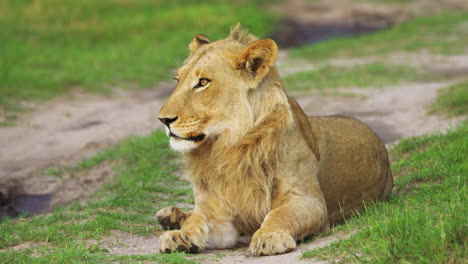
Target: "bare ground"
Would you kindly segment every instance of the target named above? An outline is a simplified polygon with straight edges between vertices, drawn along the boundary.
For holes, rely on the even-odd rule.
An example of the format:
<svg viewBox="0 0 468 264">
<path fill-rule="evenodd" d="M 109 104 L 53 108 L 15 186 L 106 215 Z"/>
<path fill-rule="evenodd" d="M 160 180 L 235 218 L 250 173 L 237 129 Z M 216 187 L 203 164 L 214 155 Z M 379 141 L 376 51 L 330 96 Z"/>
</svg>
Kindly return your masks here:
<svg viewBox="0 0 468 264">
<path fill-rule="evenodd" d="M 348 238 L 351 234 L 337 233 L 332 235 L 315 239 L 307 243 L 300 243 L 295 251 L 285 254 L 273 256 L 255 257 L 251 256 L 248 252 L 248 244 L 250 241 L 250 237 L 242 237 L 240 240 L 236 249 L 216 250 L 208 250 L 202 253 L 189 256 L 189 258 L 202 263 L 240 263 L 261 264 L 265 263 L 274 264 L 311 263 L 311 260 L 301 260 L 300 258 L 303 252 L 323 247 L 338 240 Z M 119 231 L 112 231 L 109 236 L 99 240 L 92 240 L 87 243 L 88 246 L 98 245 L 106 249 L 110 254 L 125 255 L 137 255 L 153 254 L 159 251 L 159 237 L 156 236 L 148 237 L 139 236 Z M 312 263 L 326 263 L 319 261 L 315 261 Z"/>
<path fill-rule="evenodd" d="M 438 116 L 427 116 L 427 108 L 433 101 L 436 96 L 438 89 L 448 86 L 450 83 L 444 83 L 430 83 L 410 84 L 402 86 L 394 86 L 383 89 L 354 89 L 353 91 L 366 96 L 355 98 L 347 98 L 336 96 L 306 96 L 297 98 L 306 113 L 311 115 L 344 114 L 356 117 L 368 124 L 382 139 L 386 143 L 391 143 L 398 139 L 438 131 L 443 131 L 448 128 L 457 124 L 461 119 L 459 118 L 448 119 Z"/>
<path fill-rule="evenodd" d="M 68 98 L 61 98 L 45 104 L 19 122 L 13 127 L 0 127 L 0 186 L 19 186 L 16 190 L 21 193 L 32 194 L 44 194 L 55 193 L 50 205 L 67 203 L 76 199 L 82 198 L 96 190 L 114 172 L 106 165 L 92 170 L 86 175 L 78 175 L 74 177 L 62 177 L 42 176 L 40 171 L 52 166 L 71 166 L 83 158 L 93 155 L 96 151 L 114 144 L 128 137 L 145 135 L 159 127 L 156 116 L 163 102 L 161 97 L 171 92 L 173 86 L 164 83 L 156 88 L 137 92 L 117 91 L 111 96 L 104 96 L 76 94 Z"/>
</svg>

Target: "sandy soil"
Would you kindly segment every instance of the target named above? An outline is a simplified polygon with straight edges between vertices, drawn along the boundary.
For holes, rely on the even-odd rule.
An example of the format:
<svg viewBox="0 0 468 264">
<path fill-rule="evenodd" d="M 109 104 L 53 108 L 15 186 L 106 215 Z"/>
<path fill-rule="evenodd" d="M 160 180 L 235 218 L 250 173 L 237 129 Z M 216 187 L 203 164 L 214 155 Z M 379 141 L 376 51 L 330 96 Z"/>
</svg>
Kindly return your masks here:
<svg viewBox="0 0 468 264">
<path fill-rule="evenodd" d="M 92 240 L 87 242 L 88 246 L 97 245 L 103 247 L 107 250 L 112 254 L 123 255 L 136 255 L 153 254 L 158 251 L 159 240 L 159 236 L 146 237 L 135 235 L 129 233 L 113 230 L 110 235 L 106 237 L 99 240 Z"/>
<path fill-rule="evenodd" d="M 156 115 L 162 105 L 163 97 L 171 92 L 173 85 L 164 83 L 152 89 L 137 92 L 117 91 L 111 96 L 103 96 L 76 94 L 70 98 L 61 98 L 45 104 L 19 122 L 15 127 L 0 127 L 0 186 L 8 186 L 19 185 L 22 193 L 35 194 L 56 193 L 51 203 L 66 202 L 82 197 L 96 189 L 113 172 L 110 168 L 105 166 L 93 170 L 87 175 L 82 175 L 73 179 L 66 175 L 62 178 L 39 176 L 40 170 L 53 166 L 68 166 L 77 163 L 80 159 L 93 155 L 96 151 L 116 143 L 130 136 L 146 135 L 160 126 Z"/>
<path fill-rule="evenodd" d="M 438 89 L 448 86 L 449 83 L 423 83 L 419 84 L 411 84 L 400 86 L 394 86 L 383 89 L 355 89 L 351 91 L 365 96 L 362 98 L 350 98 L 334 96 L 306 96 L 297 98 L 299 103 L 303 106 L 304 111 L 310 115 L 344 114 L 356 117 L 368 124 L 382 139 L 386 144 L 391 143 L 398 139 L 438 131 L 443 131 L 457 124 L 462 119 L 458 118 L 447 119 L 443 117 L 434 115 L 430 116 L 426 114 L 427 108 L 433 101 L 436 96 Z"/>
<path fill-rule="evenodd" d="M 245 238 L 244 243 L 246 244 L 235 250 L 215 250 L 209 251 L 204 254 L 210 256 L 203 263 L 238 263 L 261 264 L 265 263 L 272 264 L 278 264 L 309 263 L 319 264 L 327 262 L 308 259 L 302 259 L 300 258 L 304 252 L 323 247 L 339 240 L 348 238 L 351 234 L 337 233 L 332 235 L 325 237 L 315 239 L 307 243 L 299 243 L 297 249 L 289 253 L 280 255 L 273 256 L 253 257 L 248 252 L 248 246 L 249 238 Z"/>
</svg>

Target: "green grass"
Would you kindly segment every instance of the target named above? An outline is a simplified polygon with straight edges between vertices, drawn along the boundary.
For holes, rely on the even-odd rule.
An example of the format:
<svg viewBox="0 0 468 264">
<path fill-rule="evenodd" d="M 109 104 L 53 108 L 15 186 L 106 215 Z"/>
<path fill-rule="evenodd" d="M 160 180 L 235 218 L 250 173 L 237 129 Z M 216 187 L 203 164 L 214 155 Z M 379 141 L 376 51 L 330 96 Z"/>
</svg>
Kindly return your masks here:
<svg viewBox="0 0 468 264">
<path fill-rule="evenodd" d="M 467 187 L 468 165 L 466 155 L 468 144 L 466 137 L 468 133 L 468 122 L 445 135 L 434 135 L 405 139 L 393 149 L 394 161 L 392 168 L 396 179 L 394 192 L 389 201 L 370 205 L 355 217 L 335 229 L 336 231 L 347 232 L 358 230 L 351 238 L 332 244 L 324 248 L 303 253 L 304 258 L 317 257 L 321 259 L 336 260 L 342 263 L 465 263 L 468 252 L 468 227 L 466 222 L 468 218 L 467 197 L 468 192 Z"/>
<path fill-rule="evenodd" d="M 0 109 L 15 110 L 22 101 L 36 99 L 49 99 L 66 92 L 80 90 L 86 92 L 105 92 L 115 87 L 122 88 L 152 87 L 160 81 L 171 77 L 171 70 L 188 55 L 188 45 L 194 35 L 203 32 L 215 40 L 226 36 L 229 32 L 230 27 L 239 22 L 260 36 L 264 36 L 272 32 L 278 18 L 275 14 L 270 13 L 259 7 L 270 1 L 260 0 L 217 1 L 213 0 L 198 1 L 130 0 L 24 0 L 18 1 L 0 0 Z"/>
<path fill-rule="evenodd" d="M 374 63 L 370 64 L 352 67 L 340 67 L 326 66 L 314 71 L 304 72 L 299 72 L 288 76 L 283 79 L 286 86 L 287 91 L 308 91 L 313 89 L 320 90 L 328 90 L 334 88 L 357 87 L 365 88 L 366 87 L 381 87 L 406 81 L 414 81 L 421 78 L 423 74 L 413 68 L 405 66 L 388 66 L 382 63 Z"/>
<path fill-rule="evenodd" d="M 122 262 L 128 262 L 150 260 L 167 263 L 191 263 L 180 254 L 170 256 L 157 254 L 145 256 L 125 257 L 118 257 L 110 255 L 103 248 L 87 245 L 84 241 L 93 239 L 97 240 L 109 234 L 110 230 L 119 230 L 143 236 L 162 231 L 153 216 L 161 208 L 178 203 L 194 203 L 188 182 L 181 180 L 172 173 L 179 168 L 175 153 L 169 150 L 167 136 L 162 132 L 157 132 L 146 137 L 130 139 L 116 146 L 80 163 L 76 168 L 68 169 L 68 173 L 81 172 L 105 162 L 111 162 L 115 163 L 116 178 L 85 204 L 76 203 L 68 208 L 57 208 L 51 215 L 42 215 L 31 218 L 25 218 L 13 221 L 4 221 L 0 223 L 0 249 L 7 249 L 0 253 L 0 259 L 6 263 L 38 263 L 91 262 L 96 263 L 117 261 Z M 14 250 L 10 247 L 31 241 L 33 245 L 30 249 Z M 60 174 L 60 170 L 54 169 L 49 171 L 52 175 Z M 37 252 L 38 257 L 31 256 L 31 252 Z"/>
<path fill-rule="evenodd" d="M 428 113 L 442 113 L 449 116 L 468 115 L 468 81 L 464 81 L 455 85 L 439 90 L 438 96 L 435 102 L 431 106 Z"/>
<path fill-rule="evenodd" d="M 414 52 L 425 50 L 435 53 L 442 54 L 458 54 L 466 51 L 468 46 L 468 12 L 462 13 L 447 13 L 435 16 L 421 17 L 396 26 L 390 29 L 356 37 L 340 38 L 322 42 L 315 45 L 300 47 L 292 50 L 290 54 L 294 57 L 307 58 L 313 60 L 318 60 L 342 57 L 358 57 L 387 54 L 393 52 Z"/>
<path fill-rule="evenodd" d="M 46 264 L 53 263 L 147 263 L 151 260 L 151 263 L 178 264 L 190 264 L 197 263 L 186 258 L 184 254 L 179 253 L 171 254 L 136 255 L 124 256 L 108 256 L 94 252 L 93 254 L 88 248 L 81 246 L 72 246 L 74 247 L 55 249 L 48 247 L 41 247 L 34 250 L 24 250 L 20 252 L 14 251 L 10 251 L 2 255 L 2 263 L 13 263 L 17 264 L 42 263 Z M 30 255 L 34 253 L 39 254 L 46 254 L 46 257 L 35 257 Z"/>
</svg>

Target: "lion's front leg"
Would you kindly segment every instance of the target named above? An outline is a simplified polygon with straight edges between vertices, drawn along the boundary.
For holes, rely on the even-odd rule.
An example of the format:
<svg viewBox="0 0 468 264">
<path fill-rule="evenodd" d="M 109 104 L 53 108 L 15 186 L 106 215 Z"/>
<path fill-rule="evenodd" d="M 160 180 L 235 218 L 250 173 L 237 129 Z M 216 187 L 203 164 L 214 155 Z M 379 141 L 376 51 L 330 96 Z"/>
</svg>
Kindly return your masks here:
<svg viewBox="0 0 468 264">
<path fill-rule="evenodd" d="M 300 239 L 314 233 L 328 229 L 328 223 L 325 204 L 320 199 L 310 198 L 303 198 L 299 197 L 279 207 L 267 214 L 260 228 L 254 234 L 249 248 L 252 254 L 256 256 L 280 254 L 290 252 L 296 248 L 296 240 Z"/>
<path fill-rule="evenodd" d="M 175 230 L 164 232 L 160 238 L 160 252 L 165 253 L 180 251 L 192 253 L 201 251 L 207 248 L 217 249 L 222 248 L 228 248 L 232 247 L 237 243 L 238 233 L 229 217 L 224 215 L 221 210 L 203 209 L 197 208 L 183 223 L 180 230 Z"/>
<path fill-rule="evenodd" d="M 192 215 L 186 219 L 180 230 L 175 230 L 167 231 L 162 234 L 160 238 L 160 247 L 159 249 L 161 253 L 169 253 L 178 251 L 192 253 L 197 252 L 207 247 L 208 243 L 208 227 L 204 218 L 203 214 L 197 213 L 192 213 Z"/>
</svg>

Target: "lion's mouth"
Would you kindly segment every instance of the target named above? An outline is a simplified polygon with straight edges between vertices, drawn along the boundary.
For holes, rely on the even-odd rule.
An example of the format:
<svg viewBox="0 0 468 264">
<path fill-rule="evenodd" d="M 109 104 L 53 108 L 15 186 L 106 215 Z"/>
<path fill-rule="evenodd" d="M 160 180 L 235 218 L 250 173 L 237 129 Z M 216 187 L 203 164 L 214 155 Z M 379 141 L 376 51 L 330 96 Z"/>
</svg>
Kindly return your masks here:
<svg viewBox="0 0 468 264">
<path fill-rule="evenodd" d="M 205 134 L 201 134 L 196 136 L 191 136 L 187 138 L 181 137 L 178 136 L 171 132 L 170 132 L 169 136 L 177 139 L 186 140 L 196 142 L 202 141 L 205 137 Z"/>
</svg>

